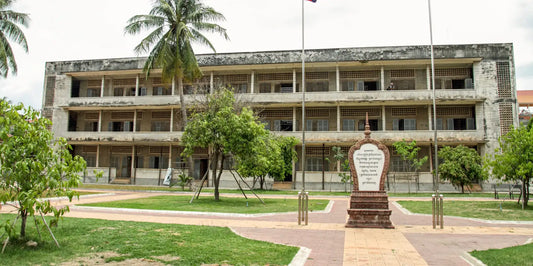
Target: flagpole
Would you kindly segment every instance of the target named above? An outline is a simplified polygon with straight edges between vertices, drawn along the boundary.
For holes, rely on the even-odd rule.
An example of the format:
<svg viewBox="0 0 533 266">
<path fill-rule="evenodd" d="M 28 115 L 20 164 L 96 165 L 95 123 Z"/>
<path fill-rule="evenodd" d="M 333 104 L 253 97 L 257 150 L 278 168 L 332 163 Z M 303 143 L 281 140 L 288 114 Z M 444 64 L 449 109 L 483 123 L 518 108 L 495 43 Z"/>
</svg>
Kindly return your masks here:
<svg viewBox="0 0 533 266">
<path fill-rule="evenodd" d="M 437 117 L 436 106 L 435 83 L 435 70 L 434 57 L 433 36 L 432 27 L 431 4 L 431 0 L 428 0 L 429 25 L 430 39 L 431 64 L 432 86 L 432 93 L 433 115 L 434 137 L 434 167 L 433 188 L 435 192 L 435 195 L 438 195 L 438 187 L 439 189 L 438 180 L 438 154 L 437 131 L 437 123 L 436 125 Z"/>
<path fill-rule="evenodd" d="M 305 129 L 306 125 L 305 116 L 305 50 L 304 46 L 305 42 L 304 40 L 305 34 L 304 26 L 305 22 L 304 17 L 304 4 L 305 0 L 301 0 L 302 8 L 301 7 L 302 13 L 302 20 L 301 24 L 302 28 L 302 50 L 301 54 L 302 66 L 302 87 L 301 85 L 302 91 L 302 158 L 302 192 L 305 191 L 305 181 L 306 161 L 305 137 Z"/>
</svg>

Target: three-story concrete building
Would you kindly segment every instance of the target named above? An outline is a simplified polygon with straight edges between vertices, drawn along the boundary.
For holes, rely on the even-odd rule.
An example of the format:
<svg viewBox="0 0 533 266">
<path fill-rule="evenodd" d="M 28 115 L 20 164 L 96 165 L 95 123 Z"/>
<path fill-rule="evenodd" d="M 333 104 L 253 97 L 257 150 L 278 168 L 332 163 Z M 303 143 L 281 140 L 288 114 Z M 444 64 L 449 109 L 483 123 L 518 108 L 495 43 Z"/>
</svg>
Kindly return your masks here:
<svg viewBox="0 0 533 266">
<path fill-rule="evenodd" d="M 305 88 L 305 122 L 301 121 L 302 113 L 302 98 L 301 51 L 277 51 L 197 55 L 198 61 L 205 76 L 196 82 L 184 85 L 185 103 L 190 104 L 221 86 L 232 86 L 241 100 L 250 104 L 258 113 L 267 128 L 277 134 L 301 139 L 304 126 L 306 131 L 306 189 L 340 190 L 345 189 L 339 178 L 340 164 L 333 160 L 332 146 L 339 146 L 346 154 L 350 146 L 363 137 L 365 115 L 368 113 L 372 136 L 387 145 L 391 151 L 391 169 L 386 183 L 389 190 L 432 190 L 433 149 L 434 127 L 438 132 L 438 145 L 464 145 L 475 148 L 482 155 L 493 151 L 500 136 L 509 130 L 510 125 L 518 125 L 513 44 L 435 45 L 435 71 L 436 125 L 433 124 L 432 83 L 429 46 L 417 46 L 323 49 L 306 51 Z M 103 170 L 104 178 L 98 182 L 124 182 L 134 184 L 160 185 L 168 169 L 184 168 L 186 160 L 180 157 L 181 150 L 180 141 L 183 131 L 178 90 L 164 80 L 156 69 L 147 79 L 142 71 L 145 58 L 114 59 L 50 62 L 46 64 L 43 104 L 43 115 L 53 121 L 52 129 L 56 136 L 65 137 L 74 149 L 74 153 L 84 157 L 90 169 Z M 392 150 L 392 142 L 416 140 L 421 149 L 420 156 L 428 156 L 429 160 L 416 176 L 408 172 L 407 164 Z M 198 149 L 193 156 L 196 179 L 203 176 L 210 165 L 207 149 Z M 285 180 L 297 188 L 301 187 L 302 159 L 295 163 L 293 175 Z M 230 174 L 220 184 L 226 187 L 236 186 Z M 84 182 L 94 182 L 93 172 L 89 170 Z M 302 157 L 301 146 L 297 146 L 298 158 Z"/>
</svg>

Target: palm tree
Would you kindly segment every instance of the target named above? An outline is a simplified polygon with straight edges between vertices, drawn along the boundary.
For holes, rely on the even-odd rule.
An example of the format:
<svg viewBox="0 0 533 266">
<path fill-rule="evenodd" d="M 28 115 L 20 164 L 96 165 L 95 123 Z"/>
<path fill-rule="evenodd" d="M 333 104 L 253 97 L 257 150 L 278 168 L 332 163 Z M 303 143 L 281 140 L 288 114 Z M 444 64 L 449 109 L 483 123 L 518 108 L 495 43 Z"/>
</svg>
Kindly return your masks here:
<svg viewBox="0 0 533 266">
<path fill-rule="evenodd" d="M 17 74 L 17 66 L 11 46 L 9 42 L 10 40 L 21 46 L 23 50 L 27 53 L 28 49 L 26 38 L 24 34 L 18 25 L 28 26 L 29 18 L 27 14 L 15 12 L 9 9 L 14 1 L 12 0 L 0 0 L 0 75 L 3 77 L 7 77 L 9 70 L 13 74 Z"/>
<path fill-rule="evenodd" d="M 215 48 L 202 32 L 216 33 L 227 39 L 226 29 L 214 23 L 225 19 L 222 14 L 196 0 L 155 0 L 149 15 L 137 15 L 130 18 L 124 32 L 130 34 L 137 34 L 144 30 L 153 30 L 133 50 L 138 54 L 149 53 L 143 69 L 147 77 L 153 68 L 162 68 L 162 78 L 167 81 L 172 80 L 173 86 L 178 87 L 183 127 L 187 122 L 187 112 L 184 100 L 183 81 L 192 81 L 202 76 L 192 47 L 192 43 L 208 46 L 215 52 Z M 192 158 L 189 156 L 189 175 L 192 175 Z"/>
</svg>

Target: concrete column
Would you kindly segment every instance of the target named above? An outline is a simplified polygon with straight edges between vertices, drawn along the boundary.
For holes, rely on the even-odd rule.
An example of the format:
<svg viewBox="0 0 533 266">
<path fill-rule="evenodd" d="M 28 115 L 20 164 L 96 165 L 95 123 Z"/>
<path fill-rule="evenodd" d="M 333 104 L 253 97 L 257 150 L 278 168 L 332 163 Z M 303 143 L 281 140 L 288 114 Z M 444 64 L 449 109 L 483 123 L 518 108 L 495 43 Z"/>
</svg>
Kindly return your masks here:
<svg viewBox="0 0 533 266">
<path fill-rule="evenodd" d="M 295 69 L 293 69 L 293 93 L 296 93 L 297 85 L 297 74 Z"/>
<path fill-rule="evenodd" d="M 380 75 L 381 81 L 380 79 L 381 88 L 379 88 L 383 91 L 384 91 L 386 86 L 385 85 L 385 73 L 384 68 L 385 67 L 381 66 L 381 71 Z"/>
<path fill-rule="evenodd" d="M 385 121 L 386 117 L 385 113 L 386 109 L 385 106 L 382 106 L 382 131 L 385 131 L 386 129 L 386 119 Z"/>
<path fill-rule="evenodd" d="M 213 94 L 214 92 L 214 74 L 212 71 L 210 74 L 210 94 Z"/>
<path fill-rule="evenodd" d="M 170 124 L 170 132 L 173 132 L 174 116 L 174 108 L 171 108 Z"/>
<path fill-rule="evenodd" d="M 339 92 L 340 90 L 340 74 L 339 67 L 337 64 L 336 69 L 336 91 Z"/>
<path fill-rule="evenodd" d="M 430 67 L 428 64 L 426 67 L 427 86 L 427 89 L 429 90 L 433 89 L 431 87 L 431 72 Z"/>
<path fill-rule="evenodd" d="M 100 97 L 104 97 L 105 80 L 105 76 L 102 76 L 101 87 L 101 93 Z"/>
<path fill-rule="evenodd" d="M 251 86 L 250 93 L 253 94 L 254 94 L 255 80 L 255 71 L 252 71 L 251 74 Z"/>
<path fill-rule="evenodd" d="M 100 151 L 100 144 L 97 145 L 96 159 L 96 163 L 95 167 L 97 167 L 98 169 L 99 165 L 99 159 L 100 155 L 99 157 Z"/>
<path fill-rule="evenodd" d="M 294 132 L 298 131 L 296 130 L 297 126 L 297 118 L 296 111 L 297 111 L 296 107 L 293 107 L 293 132 Z"/>
<path fill-rule="evenodd" d="M 135 95 L 133 96 L 137 96 L 138 94 L 139 89 L 139 85 L 140 81 L 139 74 L 136 75 L 136 80 Z"/>
<path fill-rule="evenodd" d="M 98 132 L 101 132 L 102 126 L 102 110 L 99 110 L 99 114 L 98 127 Z"/>
<path fill-rule="evenodd" d="M 172 144 L 169 144 L 169 149 L 168 168 L 172 168 L 172 164 L 171 166 L 172 160 Z"/>
<path fill-rule="evenodd" d="M 134 144 L 132 148 L 131 163 L 131 170 L 130 179 L 135 173 L 135 159 L 136 147 Z"/>
<path fill-rule="evenodd" d="M 171 95 L 174 96 L 175 94 L 175 88 L 176 90 L 175 82 L 176 84 L 175 79 L 175 77 L 172 77 L 171 91 Z"/>
<path fill-rule="evenodd" d="M 134 134 L 136 132 L 137 118 L 137 109 L 135 109 L 134 112 L 133 128 L 133 130 Z"/>
<path fill-rule="evenodd" d="M 341 130 L 341 112 L 340 107 L 341 106 L 337 105 L 337 132 L 340 132 Z"/>
<path fill-rule="evenodd" d="M 433 131 L 433 127 L 432 122 L 433 122 L 432 115 L 432 105 L 429 105 L 427 106 L 428 110 L 428 121 L 429 129 L 427 130 L 432 131 Z"/>
</svg>

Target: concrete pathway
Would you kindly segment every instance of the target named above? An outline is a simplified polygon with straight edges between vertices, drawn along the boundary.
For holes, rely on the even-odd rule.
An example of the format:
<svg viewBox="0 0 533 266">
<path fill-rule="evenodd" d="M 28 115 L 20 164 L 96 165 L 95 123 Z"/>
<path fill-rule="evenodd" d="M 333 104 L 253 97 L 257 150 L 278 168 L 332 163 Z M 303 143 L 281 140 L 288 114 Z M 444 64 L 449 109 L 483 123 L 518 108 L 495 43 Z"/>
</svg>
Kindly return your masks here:
<svg viewBox="0 0 533 266">
<path fill-rule="evenodd" d="M 430 215 L 415 215 L 407 213 L 393 201 L 397 200 L 392 197 L 390 205 L 392 212 L 391 219 L 396 229 L 372 229 L 344 228 L 347 219 L 348 197 L 325 197 L 333 202 L 329 212 L 309 213 L 309 222 L 307 226 L 297 224 L 297 213 L 289 213 L 247 217 L 211 214 L 200 214 L 166 211 L 115 209 L 86 207 L 73 205 L 87 203 L 141 198 L 166 194 L 176 195 L 176 193 L 104 191 L 107 194 L 98 194 L 83 196 L 77 201 L 70 203 L 66 200 L 55 200 L 56 205 L 71 205 L 71 211 L 65 216 L 70 217 L 133 221 L 230 227 L 235 233 L 249 238 L 302 247 L 309 252 L 298 260 L 293 261 L 294 265 L 467 265 L 473 265 L 467 261 L 469 251 L 520 245 L 533 238 L 533 223 L 518 224 L 508 223 L 491 223 L 461 218 L 445 217 L 444 229 L 433 229 Z M 11 212 L 12 208 L 5 206 L 0 212 Z M 310 199 L 314 198 L 311 191 Z"/>
</svg>

